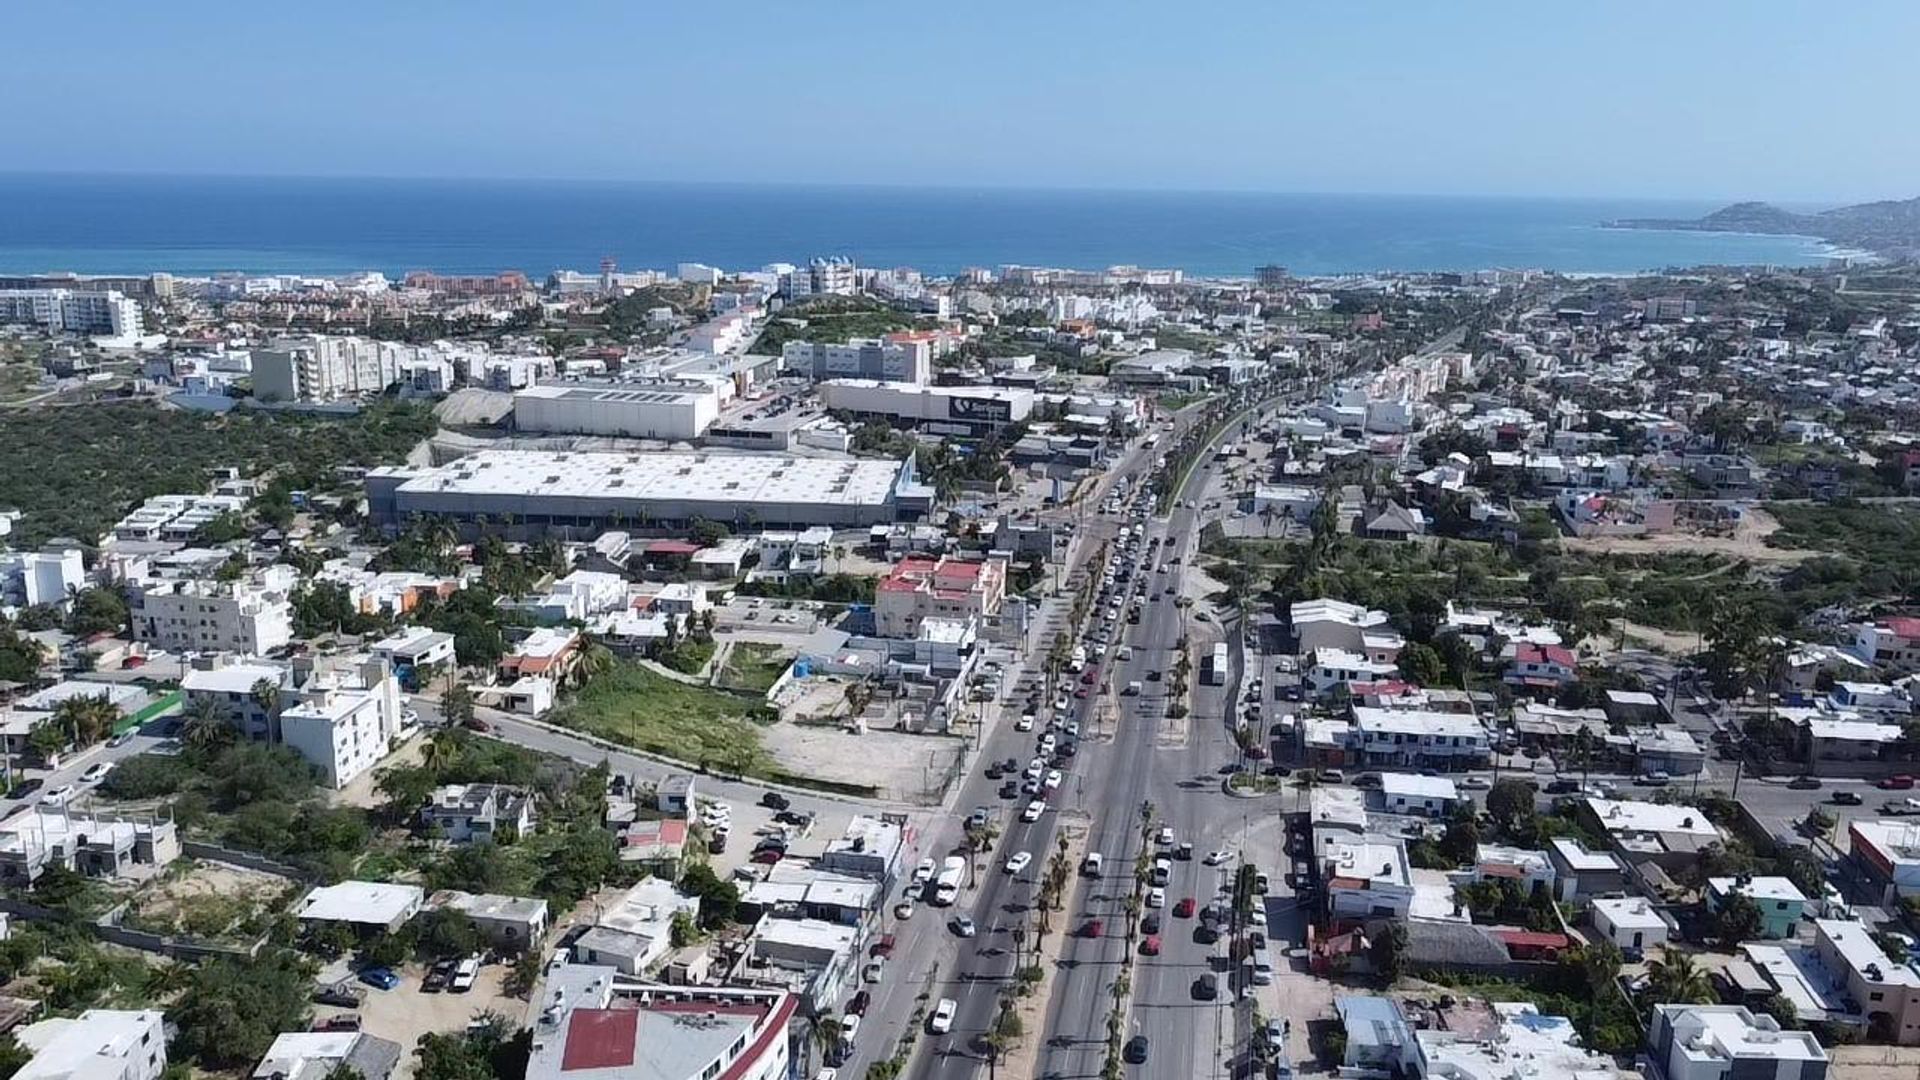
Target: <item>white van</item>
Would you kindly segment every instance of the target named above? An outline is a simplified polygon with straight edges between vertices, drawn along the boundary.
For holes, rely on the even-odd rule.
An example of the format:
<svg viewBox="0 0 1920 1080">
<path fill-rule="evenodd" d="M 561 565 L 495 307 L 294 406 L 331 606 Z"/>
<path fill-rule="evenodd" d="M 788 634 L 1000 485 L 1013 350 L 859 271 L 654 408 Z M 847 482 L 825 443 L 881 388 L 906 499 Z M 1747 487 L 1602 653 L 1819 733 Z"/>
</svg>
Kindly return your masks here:
<svg viewBox="0 0 1920 1080">
<path fill-rule="evenodd" d="M 1255 985 L 1268 985 L 1273 982 L 1274 972 L 1269 949 L 1263 946 L 1254 950 L 1252 956 L 1253 981 Z"/>
<path fill-rule="evenodd" d="M 1091 852 L 1084 858 L 1081 868 L 1082 875 L 1088 877 L 1099 877 L 1102 871 L 1103 863 L 1103 856 L 1098 852 Z"/>
</svg>

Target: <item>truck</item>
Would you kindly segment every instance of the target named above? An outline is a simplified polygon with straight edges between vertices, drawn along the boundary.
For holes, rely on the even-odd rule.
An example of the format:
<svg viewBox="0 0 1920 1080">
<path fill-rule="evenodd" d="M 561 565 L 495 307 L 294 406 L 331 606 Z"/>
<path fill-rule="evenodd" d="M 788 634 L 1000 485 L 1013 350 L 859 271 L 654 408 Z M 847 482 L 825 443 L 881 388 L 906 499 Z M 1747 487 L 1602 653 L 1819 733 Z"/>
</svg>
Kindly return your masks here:
<svg viewBox="0 0 1920 1080">
<path fill-rule="evenodd" d="M 1206 683 L 1214 685 L 1223 685 L 1226 681 L 1228 665 L 1228 648 L 1226 643 L 1222 642 L 1213 645 L 1211 655 L 1206 673 Z"/>
<path fill-rule="evenodd" d="M 949 856 L 944 861 L 940 871 L 931 884 L 933 894 L 931 902 L 936 906 L 951 906 L 958 896 L 960 886 L 968 865 L 964 856 Z"/>
<path fill-rule="evenodd" d="M 1135 680 L 1127 683 L 1122 693 L 1127 696 L 1139 696 L 1143 690 L 1143 685 L 1141 681 Z"/>
</svg>

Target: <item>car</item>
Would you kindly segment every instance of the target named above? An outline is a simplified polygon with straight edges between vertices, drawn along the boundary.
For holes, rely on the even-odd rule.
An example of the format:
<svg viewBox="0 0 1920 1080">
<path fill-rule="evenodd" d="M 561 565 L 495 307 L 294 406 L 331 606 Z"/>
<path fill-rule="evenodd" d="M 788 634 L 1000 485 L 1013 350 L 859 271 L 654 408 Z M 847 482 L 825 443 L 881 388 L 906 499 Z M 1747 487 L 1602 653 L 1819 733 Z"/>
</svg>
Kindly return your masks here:
<svg viewBox="0 0 1920 1080">
<path fill-rule="evenodd" d="M 1078 699 L 1086 699 L 1089 695 L 1089 688 L 1085 686 L 1080 686 L 1074 693 L 1074 697 Z"/>
<path fill-rule="evenodd" d="M 1220 866 L 1232 861 L 1235 853 L 1226 849 L 1216 849 L 1205 856 L 1204 863 L 1208 866 Z"/>
<path fill-rule="evenodd" d="M 1175 847 L 1173 853 L 1173 857 L 1177 859 L 1190 861 L 1193 857 L 1194 847 L 1191 842 L 1182 842 Z"/>
<path fill-rule="evenodd" d="M 1290 1025 L 1290 1021 L 1277 1017 L 1270 1017 L 1267 1022 L 1263 1032 L 1265 1048 L 1270 1056 L 1278 1056 L 1284 1053 L 1286 1048 L 1286 1039 Z"/>
<path fill-rule="evenodd" d="M 1265 928 L 1268 924 L 1268 919 L 1263 906 L 1256 904 L 1249 913 L 1249 924 L 1255 927 Z"/>
<path fill-rule="evenodd" d="M 137 733 L 137 729 L 130 728 L 115 735 L 107 741 L 106 745 L 111 748 L 116 748 L 125 745 L 132 740 Z"/>
<path fill-rule="evenodd" d="M 83 774 L 81 778 L 82 782 L 92 784 L 102 781 L 114 770 L 115 763 L 102 761 L 90 766 Z"/>
<path fill-rule="evenodd" d="M 1857 792 L 1842 790 L 1834 793 L 1830 800 L 1833 804 L 1852 806 L 1859 806 L 1864 802 L 1863 797 Z"/>
<path fill-rule="evenodd" d="M 1103 920 L 1095 918 L 1084 923 L 1080 931 L 1081 937 L 1096 939 L 1101 937 L 1104 929 Z"/>
<path fill-rule="evenodd" d="M 789 810 L 781 810 L 773 815 L 772 819 L 775 823 L 795 826 L 804 828 L 811 825 L 813 821 L 812 815 L 807 813 Z"/>
<path fill-rule="evenodd" d="M 1197 1000 L 1211 1001 L 1216 999 L 1218 995 L 1218 981 L 1215 974 L 1208 972 L 1198 976 L 1192 987 L 1193 997 Z"/>
<path fill-rule="evenodd" d="M 894 934 L 881 934 L 878 939 L 869 947 L 868 957 L 882 959 L 890 958 L 896 948 L 896 939 Z"/>
<path fill-rule="evenodd" d="M 991 821 L 991 810 L 984 806 L 978 806 L 971 812 L 965 822 L 965 828 L 969 830 L 977 830 L 985 827 Z"/>
<path fill-rule="evenodd" d="M 1381 787 L 1383 783 L 1383 777 L 1378 773 L 1364 773 L 1354 778 L 1353 787 L 1364 789 L 1375 789 Z M 1327 778 L 1323 770 L 1322 776 L 1323 780 Z"/>
<path fill-rule="evenodd" d="M 1029 802 L 1021 814 L 1021 821 L 1029 823 L 1036 822 L 1044 812 L 1046 806 L 1045 802 L 1037 799 Z"/>
<path fill-rule="evenodd" d="M 1465 790 L 1489 790 L 1492 786 L 1491 780 L 1485 777 L 1469 776 L 1459 781 L 1458 786 Z"/>
<path fill-rule="evenodd" d="M 1146 906 L 1150 908 L 1159 908 L 1165 906 L 1166 892 L 1164 887 L 1156 886 L 1148 889 L 1146 896 Z"/>
<path fill-rule="evenodd" d="M 920 861 L 913 870 L 911 876 L 911 883 L 916 886 L 923 885 L 933 877 L 937 866 L 931 858 L 927 858 Z"/>
<path fill-rule="evenodd" d="M 956 917 L 950 921 L 949 926 L 952 932 L 957 936 L 963 938 L 970 938 L 976 935 L 977 929 L 973 920 L 965 915 Z"/>
<path fill-rule="evenodd" d="M 1009 779 L 1002 784 L 997 793 L 998 797 L 1002 799 L 1008 799 L 1017 798 L 1020 793 L 1020 782 Z"/>
<path fill-rule="evenodd" d="M 433 965 L 423 979 L 421 987 L 422 991 L 428 993 L 438 993 L 446 988 L 453 975 L 453 961 L 442 961 Z"/>
<path fill-rule="evenodd" d="M 1161 938 L 1154 934 L 1148 934 L 1143 939 L 1140 952 L 1145 956 L 1158 956 L 1161 951 Z"/>
<path fill-rule="evenodd" d="M 1635 779 L 1634 783 L 1639 786 L 1663 787 L 1669 785 L 1671 776 L 1663 770 L 1656 770 L 1638 775 Z"/>
<path fill-rule="evenodd" d="M 478 957 L 470 956 L 459 961 L 455 967 L 448 988 L 457 993 L 465 993 L 472 989 L 477 979 L 480 963 Z"/>
<path fill-rule="evenodd" d="M 1010 875 L 1017 875 L 1029 866 L 1033 860 L 1030 853 L 1026 851 L 1017 851 L 1007 858 L 1004 865 L 1005 872 Z"/>
<path fill-rule="evenodd" d="M 1332 768 L 1319 770 L 1319 780 L 1324 783 L 1337 784 L 1346 782 L 1343 770 Z"/>
<path fill-rule="evenodd" d="M 984 775 L 989 779 L 994 780 L 998 780 L 1004 775 L 1004 771 L 1000 762 L 996 761 L 989 764 L 984 771 Z"/>
<path fill-rule="evenodd" d="M 1915 780 L 1913 776 L 1905 774 L 1895 774 L 1882 779 L 1877 783 L 1877 787 L 1884 790 L 1905 790 L 1912 789 L 1915 785 Z"/>
<path fill-rule="evenodd" d="M 382 990 L 393 990 L 401 984 L 401 978 L 389 968 L 383 967 L 372 967 L 360 970 L 357 975 L 361 982 Z"/>
<path fill-rule="evenodd" d="M 1126 1062 L 1137 1064 L 1144 1063 L 1148 1060 L 1150 1045 L 1148 1037 L 1144 1035 L 1135 1035 L 1127 1041 L 1123 1048 L 1123 1057 Z"/>
<path fill-rule="evenodd" d="M 1025 732 L 1033 730 L 1036 722 L 1036 716 L 1032 713 L 1024 713 L 1016 722 L 1015 726 L 1017 731 Z"/>
<path fill-rule="evenodd" d="M 877 958 L 870 961 L 863 967 L 861 977 L 863 982 L 869 984 L 876 984 L 881 982 L 884 975 L 885 964 L 884 960 Z"/>
<path fill-rule="evenodd" d="M 1794 778 L 1788 782 L 1787 787 L 1794 790 L 1819 790 L 1823 785 L 1819 778 L 1808 775 L 1803 775 Z"/>
<path fill-rule="evenodd" d="M 1889 816 L 1911 816 L 1920 813 L 1920 800 L 1909 799 L 1888 800 L 1881 806 L 1881 812 Z"/>
<path fill-rule="evenodd" d="M 1579 781 L 1571 779 L 1559 779 L 1550 782 L 1546 785 L 1545 792 L 1550 795 L 1575 794 L 1581 790 L 1581 785 Z"/>
<path fill-rule="evenodd" d="M 73 796 L 75 789 L 71 784 L 48 789 L 41 797 L 39 801 L 42 805 L 54 807 L 63 806 Z"/>
<path fill-rule="evenodd" d="M 1197 907 L 1194 897 L 1184 897 L 1176 903 L 1173 909 L 1174 916 L 1180 918 L 1188 918 L 1193 916 Z"/>
<path fill-rule="evenodd" d="M 357 1008 L 363 1004 L 366 996 L 365 991 L 349 982 L 337 982 L 320 988 L 313 993 L 312 998 L 316 1003 L 338 1007 Z"/>
<path fill-rule="evenodd" d="M 871 1005 L 871 995 L 866 989 L 860 989 L 850 998 L 844 1011 L 850 1015 L 863 1016 Z"/>
<path fill-rule="evenodd" d="M 484 720 L 476 717 L 470 717 L 463 721 L 463 726 L 469 730 L 482 734 L 489 733 L 493 730 L 491 724 Z"/>
<path fill-rule="evenodd" d="M 951 1032 L 957 1011 L 957 1002 L 950 998 L 941 998 L 937 1003 L 929 1017 L 927 1025 L 930 1034 L 943 1035 Z"/>
<path fill-rule="evenodd" d="M 911 918 L 914 913 L 915 905 L 910 901 L 901 901 L 894 906 L 893 913 L 896 918 L 903 921 Z"/>
<path fill-rule="evenodd" d="M 1158 845 L 1162 847 L 1168 847 L 1174 844 L 1175 840 L 1175 835 L 1170 826 L 1162 826 L 1157 834 L 1156 840 Z"/>
<path fill-rule="evenodd" d="M 750 862 L 762 865 L 772 865 L 778 863 L 784 858 L 784 849 L 778 848 L 763 848 L 753 852 L 750 858 Z"/>
<path fill-rule="evenodd" d="M 1156 935 L 1161 932 L 1162 924 L 1161 914 L 1156 911 L 1150 911 L 1144 915 L 1142 923 L 1143 932 L 1150 935 Z"/>
<path fill-rule="evenodd" d="M 1045 787 L 1048 791 L 1053 791 L 1058 789 L 1062 782 L 1063 778 L 1062 772 L 1057 768 L 1049 771 L 1046 775 L 1044 783 Z"/>
</svg>

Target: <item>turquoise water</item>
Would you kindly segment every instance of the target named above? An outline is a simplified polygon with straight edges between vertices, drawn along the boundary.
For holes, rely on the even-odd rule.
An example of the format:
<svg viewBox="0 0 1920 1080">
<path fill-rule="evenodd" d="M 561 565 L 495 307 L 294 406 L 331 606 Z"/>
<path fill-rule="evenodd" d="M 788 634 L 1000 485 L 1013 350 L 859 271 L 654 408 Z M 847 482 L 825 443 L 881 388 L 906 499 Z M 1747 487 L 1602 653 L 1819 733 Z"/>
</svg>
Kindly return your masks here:
<svg viewBox="0 0 1920 1080">
<path fill-rule="evenodd" d="M 0 175 L 0 272 L 203 273 L 222 271 L 337 273 L 359 270 L 473 272 L 519 269 L 537 277 L 559 268 L 594 270 L 606 255 L 628 268 L 664 268 L 689 260 L 740 270 L 820 255 L 849 255 L 866 266 L 911 266 L 934 274 L 1005 263 L 1090 268 L 1121 264 L 1181 268 L 1196 275 L 1249 275 L 1261 263 L 1278 263 L 1299 274 L 1520 267 L 1573 272 L 1620 272 L 1713 264 L 1811 265 L 1825 257 L 1820 243 L 1803 238 L 1604 229 L 1598 223 L 1621 217 L 1687 217 L 1715 209 L 1709 203 L 1313 194 L 1157 193 L 709 185 L 17 175 Z"/>
</svg>

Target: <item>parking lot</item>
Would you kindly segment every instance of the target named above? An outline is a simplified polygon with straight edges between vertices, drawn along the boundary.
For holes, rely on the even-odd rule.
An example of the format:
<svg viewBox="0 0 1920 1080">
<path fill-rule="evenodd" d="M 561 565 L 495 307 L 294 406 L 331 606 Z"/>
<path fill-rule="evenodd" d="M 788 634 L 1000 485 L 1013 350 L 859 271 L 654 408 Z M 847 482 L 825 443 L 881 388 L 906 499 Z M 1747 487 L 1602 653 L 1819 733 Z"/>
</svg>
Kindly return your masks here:
<svg viewBox="0 0 1920 1080">
<path fill-rule="evenodd" d="M 363 1005 L 357 1010 L 363 1032 L 397 1042 L 405 1051 L 393 1075 L 404 1079 L 413 1075 L 419 1063 L 412 1051 L 421 1036 L 434 1032 L 460 1032 L 470 1021 L 487 1014 L 501 1015 L 516 1025 L 521 1021 L 527 1003 L 505 994 L 501 986 L 509 968 L 505 963 L 482 964 L 473 988 L 465 992 L 424 992 L 421 987 L 428 968 L 414 963 L 395 970 L 402 980 L 393 990 L 381 990 L 356 980 L 345 959 L 329 964 L 319 976 L 320 985 L 347 980 L 366 994 Z M 315 1005 L 315 1022 L 357 1011 L 335 1006 Z"/>
</svg>

